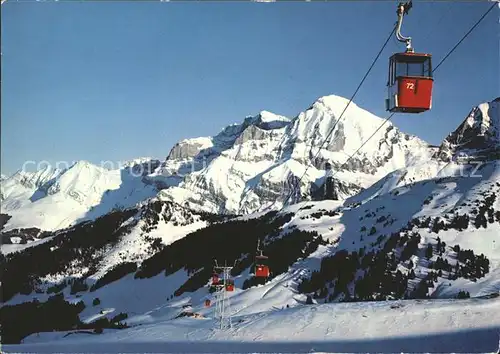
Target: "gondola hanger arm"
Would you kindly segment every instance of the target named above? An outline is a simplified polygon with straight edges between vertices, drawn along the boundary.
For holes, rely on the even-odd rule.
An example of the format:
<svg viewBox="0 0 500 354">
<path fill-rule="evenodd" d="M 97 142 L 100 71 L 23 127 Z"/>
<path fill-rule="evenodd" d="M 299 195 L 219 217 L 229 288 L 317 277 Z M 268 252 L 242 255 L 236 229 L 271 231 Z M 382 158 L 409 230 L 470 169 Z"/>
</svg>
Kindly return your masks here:
<svg viewBox="0 0 500 354">
<path fill-rule="evenodd" d="M 412 8 L 412 1 L 410 0 L 409 2 L 403 3 L 402 2 L 398 4 L 397 12 L 398 18 L 396 34 L 396 37 L 398 41 L 406 43 L 406 48 L 407 48 L 406 52 L 414 52 L 414 49 L 412 48 L 411 37 L 406 37 L 401 34 L 401 29 L 404 16 L 408 14 L 410 9 Z"/>
</svg>

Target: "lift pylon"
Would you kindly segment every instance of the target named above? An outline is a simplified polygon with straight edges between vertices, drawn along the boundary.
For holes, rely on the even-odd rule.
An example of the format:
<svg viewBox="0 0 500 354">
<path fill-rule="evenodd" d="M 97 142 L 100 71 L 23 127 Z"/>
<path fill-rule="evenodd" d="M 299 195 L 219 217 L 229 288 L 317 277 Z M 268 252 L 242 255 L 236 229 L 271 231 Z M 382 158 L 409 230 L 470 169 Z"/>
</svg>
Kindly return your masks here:
<svg viewBox="0 0 500 354">
<path fill-rule="evenodd" d="M 216 260 L 214 270 L 218 273 L 222 273 L 222 278 L 216 286 L 215 297 L 216 304 L 215 313 L 216 323 L 218 328 L 222 330 L 232 328 L 232 313 L 231 308 L 230 299 L 228 295 L 228 285 L 232 281 L 230 273 L 233 268 L 232 266 L 226 266 L 228 265 L 219 266 Z"/>
</svg>

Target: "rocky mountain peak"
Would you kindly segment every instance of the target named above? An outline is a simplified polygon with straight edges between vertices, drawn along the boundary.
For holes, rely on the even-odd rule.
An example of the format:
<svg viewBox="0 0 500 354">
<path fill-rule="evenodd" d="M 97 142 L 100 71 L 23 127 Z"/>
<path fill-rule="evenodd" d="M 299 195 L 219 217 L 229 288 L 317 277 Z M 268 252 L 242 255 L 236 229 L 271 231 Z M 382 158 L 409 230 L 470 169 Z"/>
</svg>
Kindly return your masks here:
<svg viewBox="0 0 500 354">
<path fill-rule="evenodd" d="M 442 143 L 437 154 L 441 160 L 449 161 L 464 156 L 472 157 L 485 155 L 486 156 L 498 154 L 500 147 L 500 97 L 488 102 L 482 103 L 472 109 L 458 128 L 447 136 Z"/>
</svg>

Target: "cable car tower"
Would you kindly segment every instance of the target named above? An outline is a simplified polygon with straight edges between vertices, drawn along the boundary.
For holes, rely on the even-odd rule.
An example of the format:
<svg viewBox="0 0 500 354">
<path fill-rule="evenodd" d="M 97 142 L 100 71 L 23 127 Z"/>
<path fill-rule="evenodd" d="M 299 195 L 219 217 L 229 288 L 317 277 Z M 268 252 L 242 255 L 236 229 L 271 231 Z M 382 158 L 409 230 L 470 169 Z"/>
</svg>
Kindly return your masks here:
<svg viewBox="0 0 500 354">
<path fill-rule="evenodd" d="M 335 181 L 333 177 L 333 173 L 331 163 L 327 162 L 325 165 L 325 180 L 323 186 L 323 198 L 326 199 L 338 200 L 338 195 L 336 189 L 336 185 Z"/>
<path fill-rule="evenodd" d="M 401 28 L 404 15 L 407 15 L 412 6 L 412 1 L 405 3 L 399 3 L 397 10 L 398 19 L 396 31 L 396 36 L 397 40 L 406 44 L 406 51 L 402 53 L 397 53 L 391 56 L 389 65 L 388 88 L 388 96 L 386 99 L 386 110 L 395 113 L 420 113 L 431 109 L 432 103 L 433 75 L 432 75 L 431 54 L 423 53 L 415 53 L 410 37 L 406 37 L 401 34 Z"/>
<path fill-rule="evenodd" d="M 211 284 L 216 287 L 215 296 L 216 305 L 215 312 L 215 316 L 217 325 L 219 329 L 223 330 L 232 328 L 232 314 L 230 300 L 227 292 L 234 291 L 234 282 L 231 278 L 230 274 L 233 267 L 226 266 L 219 266 L 216 260 L 214 269 L 216 273 L 222 273 L 222 279 L 214 275 L 213 279 L 217 277 L 217 282 Z"/>
</svg>

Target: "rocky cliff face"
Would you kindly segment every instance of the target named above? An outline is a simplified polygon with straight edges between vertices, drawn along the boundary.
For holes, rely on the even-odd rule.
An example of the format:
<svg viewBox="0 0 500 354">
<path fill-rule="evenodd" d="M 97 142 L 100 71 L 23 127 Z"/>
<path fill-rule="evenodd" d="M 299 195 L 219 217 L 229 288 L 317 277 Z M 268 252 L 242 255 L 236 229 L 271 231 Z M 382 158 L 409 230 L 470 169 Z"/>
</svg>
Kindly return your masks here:
<svg viewBox="0 0 500 354">
<path fill-rule="evenodd" d="M 213 146 L 212 142 L 210 138 L 200 138 L 196 139 L 192 139 L 184 140 L 176 144 L 171 150 L 168 156 L 167 155 L 167 160 L 177 160 L 190 159 L 195 157 L 203 150 L 212 146 Z"/>
<path fill-rule="evenodd" d="M 402 132 L 388 121 L 358 153 L 357 149 L 384 123 L 382 119 L 351 103 L 340 121 L 338 119 L 349 100 L 334 95 L 320 98 L 307 109 L 292 119 L 266 111 L 244 118 L 241 123 L 228 125 L 215 136 L 186 139 L 174 145 L 164 161 L 147 158 L 135 159 L 112 171 L 81 161 L 65 171 L 47 169 L 33 173 L 20 173 L 1 182 L 2 212 L 12 216 L 6 228 L 38 227 L 43 230 L 54 230 L 103 215 L 112 210 L 131 206 L 158 193 L 161 198 L 195 210 L 216 213 L 242 214 L 281 208 L 286 200 L 290 203 L 310 199 L 325 182 L 325 165 L 330 164 L 336 194 L 340 200 L 349 197 L 368 187 L 390 172 L 431 158 L 433 151 L 425 141 Z"/>
<path fill-rule="evenodd" d="M 500 148 L 500 97 L 490 102 L 483 103 L 473 108 L 460 126 L 454 131 L 448 135 L 441 145 L 438 152 L 437 157 L 445 161 L 449 161 L 459 159 L 463 157 L 468 158 L 475 158 L 479 156 L 487 157 L 493 155 L 498 155 Z"/>
<path fill-rule="evenodd" d="M 404 167 L 431 156 L 432 150 L 427 143 L 416 137 L 403 133 L 389 122 L 363 149 L 346 163 L 347 158 L 382 124 L 383 120 L 351 103 L 341 120 L 335 123 L 349 100 L 336 96 L 327 96 L 319 99 L 308 109 L 291 119 L 265 111 L 253 117 L 248 117 L 240 124 L 234 124 L 227 127 L 214 137 L 183 140 L 172 149 L 166 161 L 155 173 L 155 177 L 176 175 L 183 177 L 160 194 L 164 199 L 179 202 L 192 208 L 213 212 L 245 213 L 259 211 L 269 208 L 279 208 L 292 190 L 289 180 L 300 181 L 300 188 L 297 192 L 297 199 L 310 198 L 312 192 L 324 184 L 326 163 L 330 164 L 335 175 L 339 198 L 346 198 L 369 186 L 381 177 L 395 169 Z M 333 133 L 326 139 L 334 125 Z M 306 175 L 300 180 L 309 165 Z"/>
</svg>

